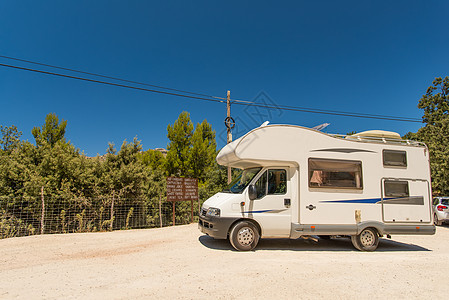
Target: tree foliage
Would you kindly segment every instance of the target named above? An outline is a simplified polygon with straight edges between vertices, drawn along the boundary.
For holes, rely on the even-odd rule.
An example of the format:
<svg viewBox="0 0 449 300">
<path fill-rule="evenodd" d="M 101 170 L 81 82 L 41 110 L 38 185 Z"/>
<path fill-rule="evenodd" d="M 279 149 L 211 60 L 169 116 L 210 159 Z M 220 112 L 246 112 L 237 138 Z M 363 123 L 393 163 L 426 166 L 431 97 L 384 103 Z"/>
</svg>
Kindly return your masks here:
<svg viewBox="0 0 449 300">
<path fill-rule="evenodd" d="M 424 113 L 422 118 L 425 126 L 421 128 L 415 133 L 409 133 L 404 137 L 417 140 L 426 143 L 429 149 L 433 193 L 437 195 L 449 195 L 449 150 L 447 146 L 449 143 L 449 76 L 443 79 L 439 77 L 434 80 L 420 100 L 419 99 L 418 108 L 423 109 Z"/>
<path fill-rule="evenodd" d="M 10 152 L 19 146 L 20 142 L 20 138 L 22 134 L 22 132 L 18 131 L 17 127 L 14 125 L 10 126 L 6 126 L 0 125 L 1 136 L 0 143 L 0 147 L 1 147 L 3 151 Z"/>
<path fill-rule="evenodd" d="M 215 161 L 216 151 L 215 133 L 210 124 L 205 120 L 194 127 L 188 112 L 182 112 L 174 124 L 167 127 L 167 135 L 170 140 L 166 156 L 159 151 L 150 149 L 143 152 L 141 142 L 135 137 L 132 142 L 124 141 L 118 151 L 111 142 L 107 147 L 105 156 L 88 157 L 65 139 L 67 121 L 61 120 L 53 113 L 48 114 L 42 127 L 33 127 L 32 133 L 35 139 L 35 145 L 27 141 L 20 141 L 22 133 L 14 126 L 1 126 L 0 154 L 0 233 L 2 237 L 41 232 L 40 224 L 42 213 L 41 195 L 42 191 L 45 201 L 45 214 L 58 220 L 57 225 L 47 226 L 43 232 L 61 232 L 102 230 L 124 228 L 131 228 L 140 224 L 156 224 L 159 217 L 159 201 L 162 200 L 162 207 L 168 211 L 172 205 L 164 201 L 166 176 L 194 177 L 199 179 L 199 194 L 202 202 L 225 185 L 225 169 L 219 167 Z M 177 223 L 189 221 L 190 203 L 180 203 L 176 205 Z M 113 210 L 127 212 L 122 215 L 114 215 Z"/>
<path fill-rule="evenodd" d="M 167 148 L 168 152 L 167 155 L 166 168 L 167 174 L 178 176 L 186 176 L 189 172 L 189 160 L 191 144 L 192 143 L 191 139 L 193 134 L 194 128 L 193 124 L 190 119 L 190 114 L 187 112 L 182 112 L 174 123 L 173 126 L 168 124 L 167 129 L 167 136 L 170 141 Z"/>
<path fill-rule="evenodd" d="M 67 125 L 67 121 L 63 120 L 60 123 L 58 118 L 55 113 L 51 113 L 46 116 L 45 122 L 42 128 L 36 127 L 32 128 L 32 133 L 35 139 L 37 146 L 43 146 L 44 144 L 48 144 L 52 147 L 59 141 L 65 143 L 65 130 Z"/>
</svg>

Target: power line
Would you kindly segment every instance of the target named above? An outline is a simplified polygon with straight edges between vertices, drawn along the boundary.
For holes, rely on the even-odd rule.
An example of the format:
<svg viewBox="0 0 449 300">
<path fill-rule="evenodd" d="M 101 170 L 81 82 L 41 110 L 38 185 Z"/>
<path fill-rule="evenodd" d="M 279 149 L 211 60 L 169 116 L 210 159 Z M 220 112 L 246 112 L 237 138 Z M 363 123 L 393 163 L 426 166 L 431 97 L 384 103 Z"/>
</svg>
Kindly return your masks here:
<svg viewBox="0 0 449 300">
<path fill-rule="evenodd" d="M 102 78 L 111 79 L 119 81 L 152 87 L 162 89 L 179 92 L 189 94 L 200 96 L 220 99 L 219 97 L 215 97 L 210 95 L 193 92 L 186 91 L 178 89 L 170 88 L 162 86 L 156 85 L 135 81 L 105 75 L 78 70 L 64 67 L 47 64 L 28 60 L 2 55 L 0 55 L 0 59 L 1 58 L 18 61 L 38 65 L 73 72 L 100 77 Z M 225 98 L 220 100 L 226 100 Z"/>
<path fill-rule="evenodd" d="M 249 103 L 245 101 L 232 102 L 237 105 L 250 106 L 272 109 L 276 109 L 301 112 L 342 116 L 362 118 L 376 119 L 396 121 L 421 123 L 421 120 L 401 117 L 397 117 L 377 115 L 373 115 L 359 114 L 344 112 L 320 110 L 316 109 L 311 109 L 289 106 L 280 106 L 261 104 L 255 102 Z M 213 97 L 219 99 L 210 99 L 196 96 L 184 95 L 176 93 L 138 87 L 115 83 L 87 78 L 74 76 L 63 74 L 40 70 L 5 64 L 0 63 L 0 66 L 22 70 L 50 75 L 91 82 L 107 85 L 120 87 L 138 90 L 182 97 L 199 100 L 212 102 L 225 103 L 225 101 L 218 97 Z"/>
<path fill-rule="evenodd" d="M 147 86 L 173 91 L 215 99 L 223 100 L 223 102 L 228 100 L 226 98 L 209 95 L 195 92 L 186 91 L 178 89 L 170 88 L 152 84 L 135 81 L 94 73 L 78 70 L 70 68 L 52 65 L 24 59 L 12 57 L 10 56 L 0 55 L 0 58 L 2 58 L 28 63 L 43 66 L 84 74 L 130 83 Z M 387 118 L 409 120 L 413 122 L 421 122 L 421 120 L 416 118 L 402 117 L 387 115 L 371 114 L 361 113 L 357 113 L 345 111 L 328 110 L 322 109 L 317 109 L 308 107 L 304 107 L 281 105 L 275 104 L 273 109 L 277 109 L 281 108 L 287 110 L 297 110 L 312 113 L 312 112 L 321 113 L 342 114 L 346 115 L 347 114 L 352 116 L 355 115 L 358 117 L 362 116 L 373 117 Z M 253 101 L 233 99 L 229 101 L 234 104 L 240 103 L 253 104 L 259 104 Z"/>
<path fill-rule="evenodd" d="M 145 91 L 163 94 L 183 97 L 207 101 L 214 102 L 224 103 L 226 101 L 211 99 L 203 98 L 195 96 L 185 95 L 169 92 L 155 90 L 138 87 L 131 86 L 103 81 L 86 78 L 68 75 L 57 73 L 40 70 L 4 64 L 0 63 L 0 66 L 12 68 L 39 73 L 74 79 L 91 82 L 120 87 Z"/>
<path fill-rule="evenodd" d="M 327 110 L 322 109 L 318 109 L 303 107 L 293 106 L 281 105 L 277 105 L 276 103 L 275 107 L 278 106 L 278 107 L 286 110 L 295 109 L 300 109 L 307 110 L 307 112 L 316 112 L 334 114 L 348 114 L 352 115 L 357 114 L 357 116 L 375 117 L 388 118 L 397 119 L 408 120 L 414 122 L 422 122 L 422 120 L 417 118 L 402 117 L 396 116 L 385 115 L 373 114 L 359 113 L 343 111 Z"/>
<path fill-rule="evenodd" d="M 267 105 L 257 104 L 233 103 L 239 105 L 253 106 L 272 109 L 278 109 L 290 111 L 294 111 L 319 114 L 334 115 L 362 118 L 375 119 L 395 121 L 409 122 L 422 123 L 422 121 L 418 119 L 413 119 L 398 117 L 394 117 L 375 115 L 358 115 L 354 113 L 334 112 L 322 110 L 322 111 L 315 110 L 305 109 L 290 107 L 279 107 Z"/>
</svg>

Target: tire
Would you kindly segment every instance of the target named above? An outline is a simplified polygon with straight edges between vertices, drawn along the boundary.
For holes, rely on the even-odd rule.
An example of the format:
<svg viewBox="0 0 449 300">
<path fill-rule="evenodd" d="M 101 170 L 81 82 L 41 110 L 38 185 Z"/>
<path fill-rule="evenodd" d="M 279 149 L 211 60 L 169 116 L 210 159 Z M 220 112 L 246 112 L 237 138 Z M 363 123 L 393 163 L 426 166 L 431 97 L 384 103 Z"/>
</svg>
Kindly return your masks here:
<svg viewBox="0 0 449 300">
<path fill-rule="evenodd" d="M 442 221 L 438 220 L 437 214 L 434 214 L 434 225 L 439 226 L 441 226 L 442 225 Z"/>
<path fill-rule="evenodd" d="M 379 237 L 377 231 L 373 228 L 365 228 L 357 235 L 351 236 L 351 240 L 355 248 L 361 251 L 368 252 L 374 251 L 378 247 L 379 241 Z"/>
<path fill-rule="evenodd" d="M 229 239 L 231 244 L 236 250 L 241 251 L 248 251 L 252 250 L 257 246 L 259 239 L 260 235 L 258 230 L 255 225 L 251 222 L 247 221 L 240 221 L 233 226 L 231 230 L 229 235 Z"/>
<path fill-rule="evenodd" d="M 362 251 L 362 250 L 359 245 L 357 241 L 357 237 L 358 236 L 354 235 L 352 236 L 351 237 L 351 241 L 353 245 L 357 250 Z"/>
</svg>

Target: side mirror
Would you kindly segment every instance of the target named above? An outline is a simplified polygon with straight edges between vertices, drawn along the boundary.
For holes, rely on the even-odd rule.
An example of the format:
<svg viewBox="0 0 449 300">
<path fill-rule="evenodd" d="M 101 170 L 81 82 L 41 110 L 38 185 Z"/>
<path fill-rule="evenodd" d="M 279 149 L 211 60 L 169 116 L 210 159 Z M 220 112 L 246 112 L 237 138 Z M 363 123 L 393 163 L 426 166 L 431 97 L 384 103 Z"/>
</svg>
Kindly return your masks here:
<svg viewBox="0 0 449 300">
<path fill-rule="evenodd" d="M 253 200 L 257 198 L 257 190 L 255 186 L 255 185 L 250 184 L 252 185 L 249 185 L 248 188 L 248 195 L 250 200 Z"/>
</svg>

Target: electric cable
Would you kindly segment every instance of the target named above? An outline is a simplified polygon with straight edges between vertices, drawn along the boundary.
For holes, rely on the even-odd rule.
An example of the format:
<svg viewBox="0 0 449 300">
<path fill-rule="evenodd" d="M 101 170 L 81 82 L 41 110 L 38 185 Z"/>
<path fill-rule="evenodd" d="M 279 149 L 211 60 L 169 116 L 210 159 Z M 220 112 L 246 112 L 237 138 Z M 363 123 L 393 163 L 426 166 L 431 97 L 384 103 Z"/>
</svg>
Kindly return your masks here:
<svg viewBox="0 0 449 300">
<path fill-rule="evenodd" d="M 18 61 L 32 64 L 64 70 L 72 72 L 100 77 L 125 82 L 141 85 L 153 87 L 161 89 L 169 90 L 183 93 L 196 95 L 206 97 L 215 98 L 219 98 L 210 95 L 193 92 L 186 91 L 178 89 L 170 88 L 162 86 L 156 85 L 135 81 L 104 75 L 74 69 L 58 66 L 37 62 L 18 58 L 10 57 L 11 56 L 0 55 L 0 59 L 1 58 Z"/>
<path fill-rule="evenodd" d="M 221 97 L 215 96 L 194 92 L 186 91 L 152 84 L 129 80 L 121 78 L 103 75 L 97 73 L 93 73 L 64 67 L 47 64 L 29 60 L 2 55 L 0 53 L 0 58 L 2 58 L 28 63 L 43 66 L 84 74 L 89 75 L 120 81 L 152 87 L 174 91 L 216 99 L 218 99 L 226 101 L 228 99 Z M 279 108 L 293 109 L 306 110 L 306 112 L 313 112 L 311 111 L 354 115 L 356 113 L 352 112 L 331 110 L 318 109 L 307 107 L 290 106 L 286 105 L 280 105 L 276 104 L 274 109 Z M 387 115 L 370 114 L 362 113 L 357 113 L 357 116 L 371 116 L 384 118 L 386 117 L 396 119 L 404 119 L 421 122 L 421 120 L 416 118 L 402 117 Z M 231 99 L 231 104 L 241 102 L 239 103 L 257 104 L 253 101 L 235 99 Z"/>
<path fill-rule="evenodd" d="M 403 117 L 398 117 L 378 115 L 360 114 L 345 112 L 321 110 L 317 109 L 310 109 L 291 106 L 279 105 L 273 105 L 261 104 L 254 102 L 246 103 L 250 101 L 241 101 L 237 100 L 232 102 L 232 104 L 258 107 L 270 109 L 275 109 L 320 114 L 335 115 L 351 117 L 375 119 L 408 122 L 422 123 L 422 120 Z M 226 103 L 225 99 L 221 100 L 223 98 L 217 97 L 213 97 L 217 99 L 210 99 L 202 97 L 188 95 L 184 95 L 176 93 L 144 88 L 121 84 L 98 80 L 75 76 L 40 70 L 5 64 L 0 63 L 0 66 L 33 72 L 79 80 L 119 87 L 163 94 L 205 101 L 221 103 Z"/>
</svg>

